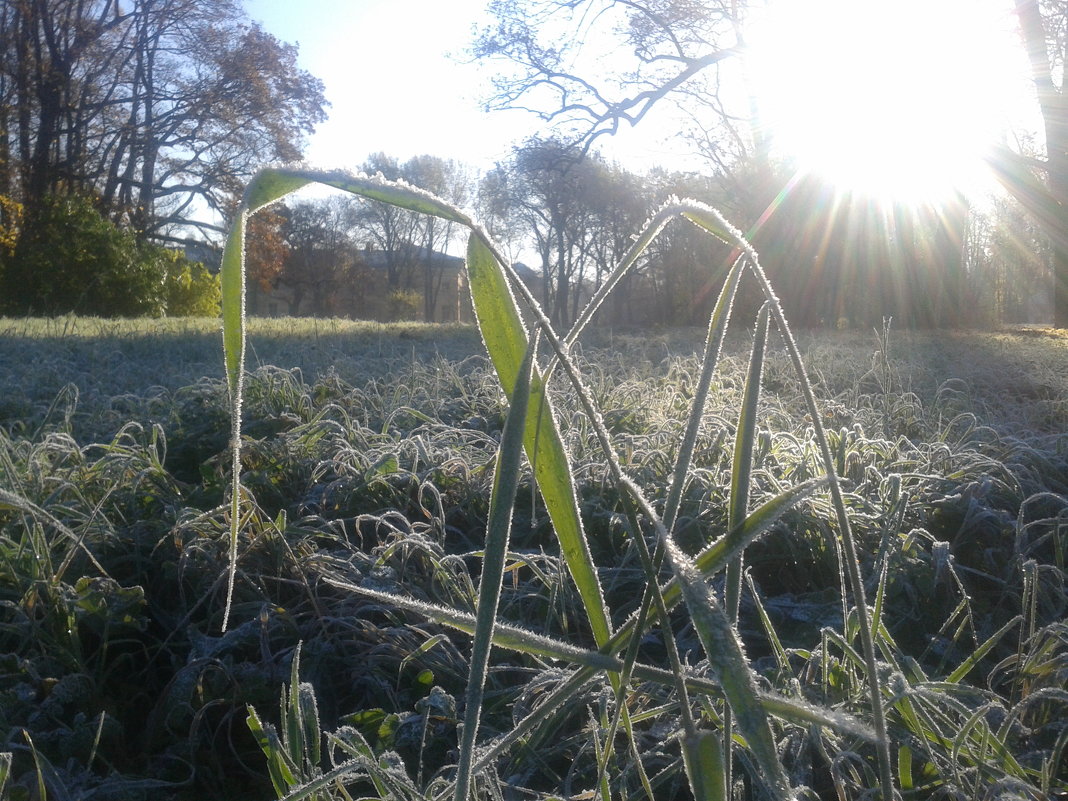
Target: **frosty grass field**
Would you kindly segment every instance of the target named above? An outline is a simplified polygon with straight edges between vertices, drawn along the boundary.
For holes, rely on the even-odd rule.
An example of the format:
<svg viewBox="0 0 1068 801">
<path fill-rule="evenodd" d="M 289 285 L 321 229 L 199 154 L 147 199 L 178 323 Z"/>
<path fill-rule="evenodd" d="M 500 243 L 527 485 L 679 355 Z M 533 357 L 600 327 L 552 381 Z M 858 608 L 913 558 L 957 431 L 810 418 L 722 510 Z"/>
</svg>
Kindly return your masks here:
<svg viewBox="0 0 1068 801">
<path fill-rule="evenodd" d="M 217 320 L 125 322 L 72 319 L 0 321 L 0 488 L 3 703 L 12 799 L 42 778 L 54 797 L 94 787 L 98 797 L 271 797 L 323 776 L 318 798 L 355 796 L 437 797 L 454 777 L 472 641 L 453 628 L 345 588 L 356 583 L 474 614 L 493 474 L 508 407 L 475 328 L 304 320 L 251 320 L 242 474 L 247 497 L 230 631 L 220 632 L 226 589 L 228 408 Z M 806 333 L 798 336 L 835 454 L 871 600 L 881 623 L 877 636 L 895 783 L 907 797 L 1042 797 L 1063 788 L 1068 647 L 1063 586 L 1068 474 L 1068 340 L 1049 332 L 915 333 Z M 737 628 L 760 690 L 798 704 L 767 714 L 786 779 L 817 798 L 879 786 L 864 671 L 848 601 L 843 601 L 833 510 L 821 488 L 786 510 L 746 549 Z M 660 625 L 633 644 L 624 726 L 609 673 L 578 668 L 550 655 L 494 648 L 485 685 L 479 740 L 503 742 L 475 775 L 476 786 L 575 796 L 585 792 L 685 796 L 678 698 Z M 624 469 L 661 510 L 702 360 L 704 331 L 621 332 L 592 329 L 574 350 Z M 551 392 L 571 463 L 588 546 L 616 630 L 639 608 L 646 581 L 626 499 L 614 484 L 587 416 L 558 377 Z M 559 553 L 551 522 L 524 467 L 518 486 L 497 618 L 592 653 L 597 640 Z M 696 556 L 728 531 L 733 452 L 753 336 L 741 328 L 727 335 L 674 526 L 681 550 Z M 751 509 L 820 474 L 810 423 L 789 360 L 773 333 L 764 363 L 750 479 Z M 687 616 L 677 609 L 669 619 L 698 731 L 722 727 L 724 703 Z M 752 782 L 747 743 L 736 735 L 735 781 Z M 298 692 L 277 699 L 300 644 Z M 264 727 L 258 743 L 246 722 L 250 708 Z M 825 726 L 799 718 L 811 706 L 828 719 Z"/>
</svg>

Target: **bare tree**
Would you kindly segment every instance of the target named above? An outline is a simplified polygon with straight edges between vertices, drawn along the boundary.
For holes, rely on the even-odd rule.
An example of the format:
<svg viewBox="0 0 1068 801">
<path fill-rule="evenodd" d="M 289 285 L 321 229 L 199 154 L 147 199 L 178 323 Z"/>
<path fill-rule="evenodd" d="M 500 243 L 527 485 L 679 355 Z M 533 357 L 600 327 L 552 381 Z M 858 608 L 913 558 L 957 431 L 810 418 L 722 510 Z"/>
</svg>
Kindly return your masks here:
<svg viewBox="0 0 1068 801">
<path fill-rule="evenodd" d="M 744 52 L 742 25 L 746 2 L 738 0 L 496 0 L 488 7 L 497 24 L 482 31 L 471 50 L 476 58 L 504 62 L 505 72 L 495 79 L 496 94 L 488 103 L 489 108 L 519 108 L 534 111 L 564 134 L 566 141 L 587 151 L 599 137 L 616 133 L 622 125 L 636 125 L 656 106 L 671 97 L 700 98 L 720 124 L 736 130 L 738 111 L 727 112 L 719 92 L 720 72 Z M 715 135 L 705 145 L 718 153 L 719 144 L 737 140 L 736 132 L 731 138 Z"/>
<path fill-rule="evenodd" d="M 349 313 L 353 310 L 337 308 L 338 289 L 343 282 L 350 280 L 357 265 L 358 250 L 354 239 L 355 205 L 345 198 L 333 196 L 324 199 L 280 207 L 279 215 L 284 219 L 281 229 L 286 248 L 284 266 L 276 278 L 277 282 L 290 288 L 289 313 L 292 317 L 307 312 L 319 316 L 330 316 Z M 301 305 L 306 298 L 310 299 L 312 308 L 302 310 Z"/>
<path fill-rule="evenodd" d="M 423 282 L 424 320 L 433 323 L 444 272 L 439 261 L 434 254 L 446 252 L 460 231 L 456 224 L 430 215 L 419 215 L 417 219 L 419 229 L 419 256 L 422 262 L 421 270 Z M 458 207 L 465 205 L 471 189 L 471 178 L 463 166 L 454 161 L 435 156 L 423 155 L 413 157 L 401 166 L 401 176 L 408 182 L 436 195 Z"/>
<path fill-rule="evenodd" d="M 595 155 L 583 155 L 581 148 L 554 139 L 532 139 L 515 149 L 512 159 L 485 175 L 480 190 L 482 203 L 491 221 L 491 228 L 522 232 L 537 252 L 540 261 L 542 305 L 550 319 L 563 329 L 577 317 L 581 304 L 630 243 L 630 237 L 649 213 L 645 194 L 637 190 L 641 181 L 617 167 L 610 167 Z"/>
<path fill-rule="evenodd" d="M 367 244 L 382 252 L 385 263 L 389 290 L 411 290 L 415 288 L 417 261 L 416 252 L 421 224 L 420 215 L 385 203 L 367 203 L 361 205 L 357 218 L 358 224 L 367 238 Z M 380 152 L 370 155 L 362 167 L 368 174 L 380 174 L 388 180 L 399 180 L 404 178 L 402 166 L 395 157 Z"/>
</svg>

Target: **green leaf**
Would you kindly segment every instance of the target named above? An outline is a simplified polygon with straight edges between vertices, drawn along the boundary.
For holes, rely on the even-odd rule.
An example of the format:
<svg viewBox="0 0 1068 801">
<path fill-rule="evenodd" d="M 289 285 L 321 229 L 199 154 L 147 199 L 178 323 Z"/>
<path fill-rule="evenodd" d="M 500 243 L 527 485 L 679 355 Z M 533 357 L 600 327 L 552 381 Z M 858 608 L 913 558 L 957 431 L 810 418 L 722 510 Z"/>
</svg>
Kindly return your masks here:
<svg viewBox="0 0 1068 801">
<path fill-rule="evenodd" d="M 745 265 L 744 259 L 740 258 L 735 261 L 727 275 L 710 318 L 701 371 L 691 404 L 686 430 L 676 458 L 675 466 L 665 505 L 664 523 L 668 530 L 673 530 L 679 506 L 690 471 L 694 449 L 698 438 L 712 381 L 719 359 L 730 318 L 733 304 Z"/>
<path fill-rule="evenodd" d="M 493 631 L 493 644 L 498 647 L 547 659 L 553 659 L 581 666 L 574 676 L 577 686 L 581 686 L 597 671 L 621 672 L 623 666 L 621 660 L 604 651 L 588 651 L 514 625 L 498 621 Z M 325 576 L 327 583 L 377 600 L 383 604 L 419 614 L 442 625 L 470 634 L 475 631 L 475 617 L 471 614 L 397 594 L 364 587 L 332 576 Z M 760 694 L 759 701 L 771 714 L 800 723 L 825 725 L 851 735 L 873 740 L 875 735 L 862 723 L 844 714 L 773 695 Z M 634 664 L 633 677 L 667 686 L 674 686 L 675 678 L 669 671 L 641 664 Z M 718 684 L 709 680 L 688 675 L 685 679 L 687 687 L 696 692 L 716 696 L 722 692 Z M 344 720 L 360 727 L 372 726 L 379 717 L 379 710 L 369 710 L 367 717 L 349 716 Z M 618 634 L 613 639 L 613 650 L 626 639 Z"/>
<path fill-rule="evenodd" d="M 246 188 L 243 199 L 243 204 L 250 214 L 313 182 L 313 178 L 308 177 L 300 171 L 275 168 L 268 168 L 260 171 L 250 182 Z"/>
<path fill-rule="evenodd" d="M 745 240 L 741 232 L 733 226 L 713 207 L 691 200 L 687 200 L 678 205 L 679 213 L 701 228 L 727 244 L 740 247 L 745 244 Z"/>
<path fill-rule="evenodd" d="M 296 766 L 292 764 L 281 743 L 274 728 L 268 724 L 263 724 L 253 706 L 247 705 L 247 725 L 264 754 L 267 760 L 268 770 L 277 797 L 282 798 L 291 787 L 297 784 L 296 774 Z"/>
<path fill-rule="evenodd" d="M 972 653 L 944 680 L 948 683 L 959 683 L 993 648 L 1010 630 L 1023 621 L 1023 615 L 1017 615 L 991 636 Z"/>
<path fill-rule="evenodd" d="M 733 457 L 728 518 L 730 529 L 736 528 L 745 520 L 750 486 L 757 415 L 769 323 L 769 305 L 764 303 L 758 315 L 751 354 L 736 431 L 735 447 Z M 737 620 L 741 583 L 742 557 L 740 553 L 728 564 L 726 580 L 725 603 L 729 619 L 733 622 Z"/>
<path fill-rule="evenodd" d="M 913 789 L 912 768 L 912 750 L 907 746 L 901 746 L 898 750 L 898 778 L 900 787 L 902 791 L 907 791 Z"/>
<path fill-rule="evenodd" d="M 435 680 L 435 674 L 430 669 L 422 669 L 415 679 L 416 683 L 428 688 L 432 686 Z"/>
<path fill-rule="evenodd" d="M 769 795 L 782 801 L 793 798 L 779 756 L 766 713 L 760 702 L 753 673 L 745 657 L 737 632 L 692 563 L 673 543 L 669 542 L 666 549 L 668 559 L 679 585 L 694 628 L 711 665 L 718 675 L 721 686 L 743 736 L 758 767 L 758 773 Z"/>
<path fill-rule="evenodd" d="M 299 767 L 304 765 L 306 752 L 305 747 L 305 735 L 304 708 L 300 701 L 299 667 L 301 644 L 297 643 L 291 663 L 291 673 L 288 691 L 288 705 L 283 718 L 285 741 L 292 762 Z"/>
<path fill-rule="evenodd" d="M 500 647 L 549 659 L 554 659 L 576 664 L 586 665 L 599 670 L 618 672 L 621 667 L 620 661 L 611 655 L 577 648 L 567 643 L 514 626 L 498 622 L 494 625 L 493 644 Z M 474 634 L 476 627 L 474 616 L 464 612 L 393 593 L 380 591 L 328 576 L 324 579 L 332 585 L 373 598 L 387 604 L 422 615 L 427 618 L 469 634 Z"/>
<path fill-rule="evenodd" d="M 365 479 L 397 473 L 400 469 L 399 461 L 395 454 L 389 454 L 382 457 L 369 467 L 365 475 Z"/>
<path fill-rule="evenodd" d="M 222 629 L 228 628 L 236 576 L 237 548 L 241 514 L 240 459 L 241 448 L 240 435 L 246 338 L 245 299 L 245 241 L 247 217 L 259 209 L 308 184 L 317 182 L 413 211 L 422 212 L 474 227 L 468 216 L 421 189 L 365 176 L 357 176 L 342 172 L 326 172 L 291 169 L 265 169 L 256 174 L 247 187 L 224 247 L 220 276 L 224 357 L 230 398 L 232 434 L 231 447 L 232 476 L 231 481 L 229 563 L 226 598 Z"/>
</svg>

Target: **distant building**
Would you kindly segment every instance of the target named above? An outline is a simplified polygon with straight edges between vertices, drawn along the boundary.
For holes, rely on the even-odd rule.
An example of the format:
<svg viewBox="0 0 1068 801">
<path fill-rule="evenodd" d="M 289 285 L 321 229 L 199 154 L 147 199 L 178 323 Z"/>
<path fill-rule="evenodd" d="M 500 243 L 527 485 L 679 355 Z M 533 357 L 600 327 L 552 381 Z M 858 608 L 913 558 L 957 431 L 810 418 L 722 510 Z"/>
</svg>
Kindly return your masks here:
<svg viewBox="0 0 1068 801">
<path fill-rule="evenodd" d="M 436 322 L 474 322 L 464 258 L 419 248 L 393 254 L 367 247 L 359 252 L 352 266 L 341 270 L 330 264 L 298 284 L 281 276 L 267 292 L 252 280 L 247 285 L 247 308 L 249 313 L 258 316 L 332 316 L 382 321 L 407 320 L 430 320 Z M 533 288 L 539 275 L 524 265 L 516 263 L 515 268 L 524 282 Z M 393 289 L 389 279 L 392 272 L 394 278 Z"/>
<path fill-rule="evenodd" d="M 220 268 L 222 252 L 220 247 L 211 243 L 200 240 L 186 240 L 181 246 L 181 250 L 189 261 L 202 263 L 211 273 L 218 273 Z"/>
<path fill-rule="evenodd" d="M 247 286 L 247 307 L 250 313 L 259 316 L 331 316 L 382 321 L 407 320 L 431 320 L 437 322 L 465 322 L 473 320 L 463 258 L 418 248 L 398 255 L 368 248 L 359 252 L 352 265 L 342 269 L 327 263 L 315 274 L 305 275 L 300 283 L 281 276 L 268 292 L 252 281 Z M 394 277 L 393 288 L 390 281 L 391 271 Z"/>
</svg>

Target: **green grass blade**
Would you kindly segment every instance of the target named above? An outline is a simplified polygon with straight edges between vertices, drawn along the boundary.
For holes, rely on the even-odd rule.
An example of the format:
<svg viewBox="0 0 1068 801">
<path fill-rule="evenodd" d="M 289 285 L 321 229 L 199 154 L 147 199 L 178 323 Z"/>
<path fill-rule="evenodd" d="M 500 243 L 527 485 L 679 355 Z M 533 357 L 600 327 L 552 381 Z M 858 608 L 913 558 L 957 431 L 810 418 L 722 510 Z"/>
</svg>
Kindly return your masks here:
<svg viewBox="0 0 1068 801">
<path fill-rule="evenodd" d="M 22 733 L 27 743 L 33 758 L 36 775 L 36 798 L 46 801 L 49 797 L 47 789 L 48 787 L 44 775 L 47 769 L 50 774 L 54 774 L 54 770 L 46 758 L 37 750 L 28 730 L 23 729 Z M 55 785 L 62 791 L 62 785 L 58 783 Z"/>
<path fill-rule="evenodd" d="M 904 791 L 908 791 L 913 789 L 912 769 L 913 757 L 912 750 L 907 746 L 900 746 L 898 750 L 898 779 L 900 788 Z"/>
<path fill-rule="evenodd" d="M 588 325 L 594 314 L 614 288 L 667 223 L 678 214 L 674 205 L 669 204 L 657 211 L 645 224 L 619 263 L 605 279 L 598 290 L 580 314 L 565 339 L 565 343 L 569 346 L 575 342 Z"/>
<path fill-rule="evenodd" d="M 596 671 L 621 672 L 624 664 L 613 652 L 585 650 L 514 625 L 497 621 L 493 631 L 493 644 L 502 648 L 543 658 L 558 660 L 580 666 L 577 680 L 581 683 L 590 679 Z M 471 614 L 389 592 L 385 592 L 328 576 L 325 581 L 335 586 L 375 599 L 386 605 L 419 614 L 442 625 L 473 635 L 476 628 L 476 618 Z M 763 694 L 758 696 L 760 705 L 777 716 L 803 723 L 816 723 L 871 740 L 874 736 L 864 725 L 846 715 L 800 703 L 796 700 Z M 642 664 L 633 664 L 633 676 L 641 680 L 674 686 L 675 678 L 670 671 Z M 686 686 L 695 692 L 718 696 L 722 693 L 720 686 L 708 680 L 686 675 Z M 547 699 L 542 706 L 553 706 Z"/>
<path fill-rule="evenodd" d="M 785 674 L 789 671 L 789 658 L 762 600 L 761 599 L 751 575 L 747 572 L 746 576 L 749 589 L 759 617 L 774 654 L 780 670 Z"/>
<path fill-rule="evenodd" d="M 835 462 L 821 419 L 813 388 L 781 304 L 759 262 L 756 252 L 740 235 L 734 240 L 748 256 L 750 269 L 759 282 L 799 380 L 805 403 L 812 421 L 813 431 L 829 481 L 829 488 L 839 528 L 839 536 L 845 556 L 845 569 L 858 613 L 859 629 L 864 655 L 866 676 L 874 726 L 879 738 L 877 749 L 881 795 L 884 801 L 892 801 L 894 797 L 893 769 L 882 699 L 882 689 L 875 649 L 873 629 L 869 614 L 857 550 L 843 493 L 835 468 Z M 725 231 L 730 235 L 735 231 L 715 210 L 698 203 L 685 203 L 684 216 L 722 240 Z"/>
<path fill-rule="evenodd" d="M 980 662 L 1009 631 L 1023 621 L 1023 615 L 1017 615 L 1008 622 L 984 642 L 972 653 L 944 680 L 948 683 L 958 683 Z"/>
<path fill-rule="evenodd" d="M 758 774 L 771 798 L 787 801 L 793 797 L 779 757 L 766 712 L 760 702 L 754 678 L 736 631 L 693 564 L 670 540 L 667 544 L 668 560 L 677 579 L 693 625 L 707 657 L 718 675 L 723 692 L 732 710 L 740 732 L 745 738 L 758 768 Z"/>
<path fill-rule="evenodd" d="M 746 516 L 751 478 L 757 416 L 769 323 L 769 307 L 765 303 L 758 315 L 751 355 L 736 432 L 731 478 L 728 518 L 729 527 L 733 529 L 741 525 Z M 725 601 L 727 614 L 732 623 L 737 620 L 741 585 L 742 555 L 738 554 L 727 566 Z"/>
<path fill-rule="evenodd" d="M 280 801 L 302 801 L 306 798 L 313 797 L 318 792 L 343 779 L 352 779 L 369 773 L 364 759 L 354 759 L 343 763 L 299 786 L 295 787 L 287 794 L 280 797 Z"/>
<path fill-rule="evenodd" d="M 695 557 L 694 562 L 702 576 L 711 577 L 727 566 L 732 557 L 739 553 L 757 538 L 768 531 L 784 514 L 827 483 L 825 478 L 816 478 L 797 484 L 766 501 L 745 518 L 742 524 L 703 550 Z M 673 578 L 664 588 L 664 597 L 669 610 L 681 600 L 681 591 Z"/>
<path fill-rule="evenodd" d="M 676 204 L 676 213 L 684 217 L 716 238 L 735 247 L 753 257 L 755 253 L 741 232 L 729 223 L 718 210 L 706 204 L 691 200 L 686 200 Z"/>
<path fill-rule="evenodd" d="M 473 640 L 455 792 L 456 801 L 466 801 L 471 791 L 471 771 L 482 703 L 509 542 L 512 516 L 520 476 L 523 442 L 534 359 L 537 348 L 537 337 L 533 337 L 524 357 L 511 396 L 511 405 L 504 425 L 490 501 L 485 549 L 479 587 L 475 629 Z"/>
<path fill-rule="evenodd" d="M 245 288 L 245 241 L 247 219 L 250 214 L 309 184 L 318 182 L 374 200 L 385 202 L 410 210 L 429 214 L 474 227 L 467 216 L 429 193 L 411 186 L 345 173 L 272 168 L 260 171 L 248 185 L 225 244 L 220 275 L 224 357 L 230 397 L 232 438 L 231 447 L 232 476 L 231 485 L 228 580 L 222 629 L 227 630 L 231 609 L 236 573 L 238 535 L 240 527 L 240 433 L 246 339 Z"/>
<path fill-rule="evenodd" d="M 255 710 L 251 705 L 247 705 L 247 715 L 246 722 L 254 738 L 266 757 L 269 775 L 278 798 L 282 798 L 288 791 L 291 786 L 297 784 L 296 767 L 291 761 L 272 726 L 263 724 Z"/>
<path fill-rule="evenodd" d="M 256 174 L 246 188 L 241 204 L 250 214 L 279 200 L 289 194 L 305 186 L 318 180 L 313 172 L 282 168 L 266 168 Z"/>
<path fill-rule="evenodd" d="M 692 460 L 712 381 L 718 362 L 738 287 L 745 267 L 745 261 L 741 257 L 734 262 L 728 273 L 710 318 L 701 371 L 690 408 L 689 419 L 677 457 L 674 472 L 665 503 L 664 522 L 669 531 L 673 529 Z"/>
<path fill-rule="evenodd" d="M 473 222 L 468 216 L 450 204 L 423 190 L 409 184 L 390 182 L 377 177 L 371 177 L 338 171 L 331 172 L 300 172 L 296 173 L 310 178 L 316 181 L 369 199 L 462 224 L 470 228 L 473 227 Z"/>
<path fill-rule="evenodd" d="M 298 642 L 291 664 L 291 673 L 288 691 L 288 703 L 284 709 L 283 722 L 285 730 L 286 744 L 290 758 L 295 765 L 299 767 L 304 766 L 306 753 L 305 748 L 305 731 L 303 710 L 300 701 L 299 665 L 300 659 L 300 645 Z"/>
<path fill-rule="evenodd" d="M 622 667 L 620 660 L 606 653 L 581 649 L 564 642 L 498 621 L 493 628 L 493 644 L 503 648 L 544 658 L 559 660 L 617 673 Z M 475 617 L 467 613 L 393 593 L 376 590 L 329 576 L 326 581 L 338 587 L 378 600 L 385 604 L 421 615 L 440 624 L 473 635 L 476 629 Z"/>
<path fill-rule="evenodd" d="M 586 541 L 579 513 L 570 463 L 540 374 L 536 369 L 532 372 L 524 442 L 528 458 L 534 468 L 535 477 L 558 538 L 564 558 L 581 597 L 596 641 L 599 646 L 607 642 L 611 634 L 610 624 L 595 566 Z M 515 386 L 522 362 L 528 348 L 527 337 L 503 271 L 496 257 L 479 235 L 473 233 L 468 242 L 468 266 L 469 280 L 476 316 L 484 341 L 501 383 L 506 389 Z"/>
<path fill-rule="evenodd" d="M 231 403 L 232 429 L 232 471 L 229 576 L 223 628 L 228 626 L 235 580 L 240 510 L 240 433 L 243 369 L 245 352 L 244 242 L 246 215 L 309 183 L 317 182 L 409 210 L 430 214 L 475 228 L 471 220 L 452 206 L 415 187 L 345 173 L 271 169 L 260 172 L 249 185 L 224 250 L 222 269 L 224 352 Z M 606 642 L 611 632 L 597 575 L 583 533 L 569 462 L 538 373 L 532 377 L 525 446 L 571 573 L 577 585 L 598 643 Z M 480 329 L 502 384 L 506 388 L 514 386 L 526 347 L 526 334 L 499 260 L 480 234 L 473 234 L 469 241 L 468 266 L 471 289 Z"/>
<path fill-rule="evenodd" d="M 72 543 L 73 547 L 82 551 L 90 563 L 104 576 L 110 575 L 84 542 L 85 536 L 77 534 L 56 517 L 46 510 L 26 499 L 0 488 L 0 508 L 16 511 L 29 515 L 44 525 L 52 526 Z M 48 549 L 35 551 L 35 556 L 43 565 L 50 579 L 58 582 L 62 577 L 62 571 L 55 571 L 52 564 L 52 554 Z"/>
</svg>

